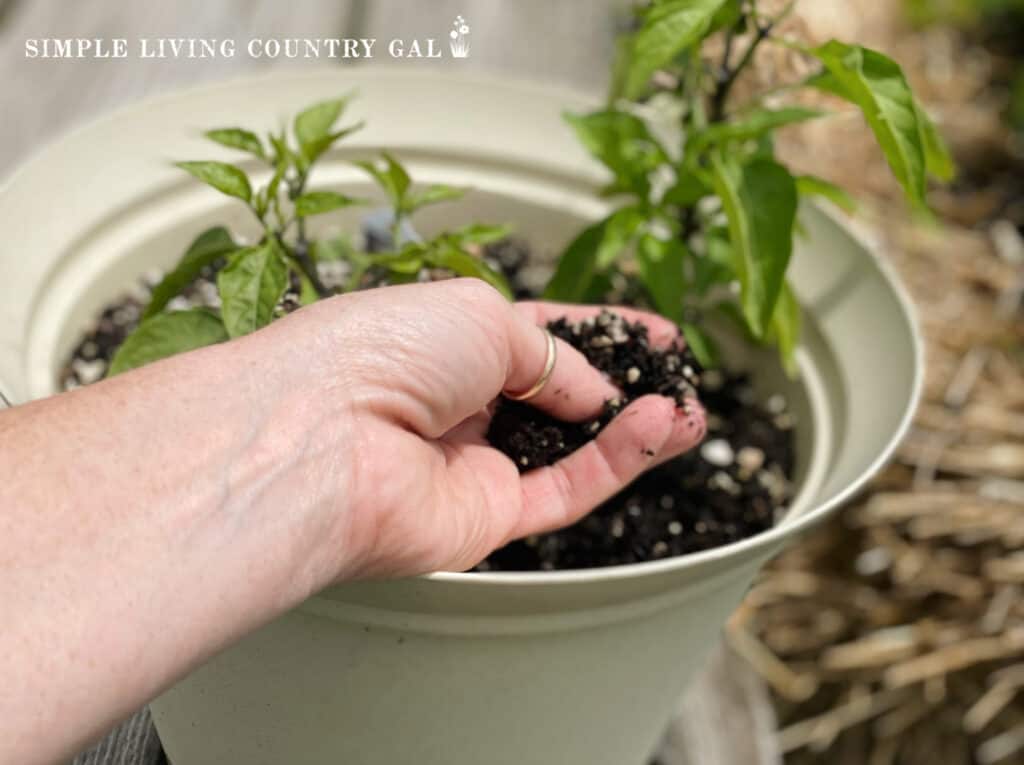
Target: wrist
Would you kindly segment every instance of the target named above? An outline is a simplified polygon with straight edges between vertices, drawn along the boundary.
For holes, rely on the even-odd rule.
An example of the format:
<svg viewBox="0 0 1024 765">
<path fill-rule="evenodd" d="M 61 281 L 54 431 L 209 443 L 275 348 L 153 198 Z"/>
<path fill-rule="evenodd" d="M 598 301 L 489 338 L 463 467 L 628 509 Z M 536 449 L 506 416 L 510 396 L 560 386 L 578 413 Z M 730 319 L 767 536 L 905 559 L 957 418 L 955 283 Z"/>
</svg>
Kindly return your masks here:
<svg viewBox="0 0 1024 765">
<path fill-rule="evenodd" d="M 280 570 L 284 607 L 289 607 L 348 573 L 362 553 L 349 538 L 353 512 L 354 464 L 357 452 L 354 409 L 340 379 L 302 356 L 309 351 L 274 333 L 258 333 L 221 348 L 227 357 L 219 362 L 239 369 L 238 394 L 244 414 L 238 428 L 239 435 L 224 473 L 227 510 L 251 521 L 253 553 Z"/>
</svg>

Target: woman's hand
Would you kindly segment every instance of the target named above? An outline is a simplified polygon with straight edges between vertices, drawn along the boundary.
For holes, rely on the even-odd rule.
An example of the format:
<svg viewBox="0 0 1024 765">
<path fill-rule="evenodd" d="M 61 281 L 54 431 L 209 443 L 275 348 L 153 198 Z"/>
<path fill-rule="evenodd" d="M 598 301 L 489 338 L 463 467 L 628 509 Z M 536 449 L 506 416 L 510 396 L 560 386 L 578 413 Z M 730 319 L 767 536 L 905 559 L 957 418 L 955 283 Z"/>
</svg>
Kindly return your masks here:
<svg viewBox="0 0 1024 765">
<path fill-rule="evenodd" d="M 346 421 L 345 435 L 327 449 L 315 448 L 294 456 L 305 472 L 322 460 L 322 475 L 339 471 L 346 476 L 345 488 L 338 490 L 336 521 L 322 553 L 336 556 L 338 577 L 407 575 L 438 570 L 465 570 L 510 540 L 571 524 L 634 479 L 640 472 L 693 446 L 704 434 L 704 413 L 694 402 L 691 415 L 684 415 L 671 399 L 650 395 L 634 402 L 593 441 L 555 465 L 520 475 L 512 460 L 487 444 L 488 407 L 502 391 L 527 391 L 541 375 L 547 356 L 546 336 L 539 326 L 563 315 L 576 320 L 599 310 L 542 303 L 511 304 L 479 280 L 462 279 L 361 292 L 322 302 L 285 319 L 254 338 L 269 361 L 285 346 L 310 360 L 290 363 L 306 396 L 328 406 L 328 414 L 315 404 L 311 409 L 318 421 L 307 425 L 330 438 L 331 424 Z M 565 421 L 594 417 L 618 391 L 575 350 L 560 340 L 552 377 L 530 403 Z M 675 325 L 652 314 L 624 311 L 647 325 L 653 342 L 666 344 L 677 336 Z M 295 479 L 295 495 L 309 491 L 313 477 L 308 474 Z"/>
<path fill-rule="evenodd" d="M 510 460 L 484 442 L 488 406 L 501 391 L 528 391 L 545 368 L 548 341 L 538 325 L 563 314 L 577 319 L 592 309 L 536 304 L 511 305 L 480 281 L 458 280 L 376 290 L 321 301 L 247 337 L 159 362 L 80 390 L 0 412 L 0 652 L 1 762 L 44 763 L 67 757 L 208 657 L 332 582 L 359 577 L 408 575 L 441 569 L 464 570 L 510 539 L 571 523 L 645 469 L 694 445 L 704 433 L 703 412 L 684 418 L 671 400 L 651 395 L 633 402 L 592 442 L 555 465 L 520 475 Z M 560 344 L 552 377 L 532 403 L 566 420 L 593 417 L 616 391 L 572 349 Z M 630 314 L 648 323 L 654 343 L 675 337 L 675 327 L 650 315 Z"/>
</svg>

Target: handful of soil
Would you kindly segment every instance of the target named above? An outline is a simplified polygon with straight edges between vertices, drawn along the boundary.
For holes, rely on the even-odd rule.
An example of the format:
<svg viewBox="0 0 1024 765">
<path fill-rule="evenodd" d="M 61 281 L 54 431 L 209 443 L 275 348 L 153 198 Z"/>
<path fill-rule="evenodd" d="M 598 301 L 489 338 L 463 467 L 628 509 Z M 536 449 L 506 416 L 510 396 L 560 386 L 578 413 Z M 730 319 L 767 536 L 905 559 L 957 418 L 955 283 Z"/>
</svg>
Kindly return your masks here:
<svg viewBox="0 0 1024 765">
<path fill-rule="evenodd" d="M 646 394 L 656 394 L 674 398 L 685 410 L 688 398 L 695 398 L 700 379 L 700 367 L 692 353 L 678 341 L 666 348 L 652 348 L 649 342 L 647 327 L 640 323 L 632 323 L 620 316 L 605 310 L 597 316 L 572 325 L 564 318 L 547 324 L 551 333 L 581 351 L 590 364 L 605 374 L 623 393 L 621 397 L 609 400 L 599 418 L 581 423 L 569 423 L 558 420 L 526 403 L 501 399 L 486 435 L 490 443 L 512 459 L 521 472 L 555 463 L 597 436 L 603 428 L 632 401 Z"/>
<path fill-rule="evenodd" d="M 708 415 L 708 436 L 701 446 L 656 467 L 574 525 L 557 531 L 514 541 L 478 565 L 476 571 L 577 569 L 626 564 L 665 558 L 721 546 L 770 529 L 776 510 L 789 500 L 794 465 L 793 418 L 783 397 L 777 394 L 761 406 L 747 376 L 716 369 L 702 370 L 692 354 L 679 343 L 665 349 L 651 349 L 646 328 L 607 312 L 577 325 L 561 320 L 549 324 L 549 331 L 577 348 L 624 392 L 621 399 L 609 402 L 599 418 L 587 423 L 563 423 L 524 403 L 501 400 L 491 424 L 487 439 L 515 461 L 521 472 L 556 462 L 593 438 L 630 401 L 649 392 L 674 397 L 683 407 L 696 388 Z"/>
</svg>

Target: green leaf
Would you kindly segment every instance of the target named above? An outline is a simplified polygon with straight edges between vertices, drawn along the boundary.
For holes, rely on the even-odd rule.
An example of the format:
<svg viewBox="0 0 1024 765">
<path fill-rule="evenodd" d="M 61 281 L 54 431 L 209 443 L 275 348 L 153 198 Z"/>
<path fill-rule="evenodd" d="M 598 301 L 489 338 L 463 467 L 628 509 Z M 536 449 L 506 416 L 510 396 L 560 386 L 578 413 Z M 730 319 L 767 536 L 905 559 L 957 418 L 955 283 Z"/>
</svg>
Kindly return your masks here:
<svg viewBox="0 0 1024 765">
<path fill-rule="evenodd" d="M 304 193 L 295 200 L 295 211 L 297 216 L 306 217 L 327 212 L 348 206 L 362 204 L 363 201 L 346 195 L 331 191 L 313 191 Z"/>
<path fill-rule="evenodd" d="M 858 205 L 856 200 L 847 192 L 838 186 L 822 178 L 811 175 L 805 175 L 796 177 L 797 190 L 801 196 L 820 196 L 826 198 L 838 207 L 851 214 L 856 212 Z"/>
<path fill-rule="evenodd" d="M 457 242 L 464 246 L 472 244 L 479 245 L 486 245 L 507 238 L 511 233 L 511 228 L 505 225 L 471 224 L 451 231 L 446 234 L 452 241 Z"/>
<path fill-rule="evenodd" d="M 727 0 L 715 14 L 714 14 L 707 33 L 708 36 L 723 29 L 732 28 L 738 30 L 745 25 L 742 23 L 745 19 L 743 12 L 741 0 Z"/>
<path fill-rule="evenodd" d="M 163 310 L 169 302 L 198 277 L 204 268 L 239 248 L 225 228 L 219 226 L 204 231 L 194 240 L 173 270 L 169 272 L 153 290 L 151 298 L 142 316 L 143 320 L 150 318 Z"/>
<path fill-rule="evenodd" d="M 559 259 L 555 271 L 544 292 L 544 298 L 569 302 L 580 302 L 588 292 L 590 285 L 599 273 L 610 266 L 630 245 L 644 219 L 640 209 L 633 205 L 616 211 L 604 219 L 584 229 L 568 246 Z"/>
<path fill-rule="evenodd" d="M 325 135 L 300 146 L 300 157 L 296 158 L 296 163 L 302 170 L 306 170 L 325 152 L 337 141 L 363 128 L 366 123 L 360 122 L 351 126 Z"/>
<path fill-rule="evenodd" d="M 640 276 L 658 312 L 678 323 L 683 320 L 683 301 L 686 291 L 684 280 L 684 263 L 689 254 L 683 242 L 675 237 L 663 240 L 648 232 L 640 236 L 637 247 L 637 262 Z"/>
<path fill-rule="evenodd" d="M 513 300 L 513 294 L 505 278 L 480 259 L 454 246 L 440 242 L 437 246 L 428 248 L 425 259 L 434 267 L 448 269 L 460 276 L 479 278 L 494 287 L 509 300 Z"/>
<path fill-rule="evenodd" d="M 705 295 L 712 286 L 727 284 L 737 279 L 734 263 L 733 249 L 729 239 L 729 231 L 718 226 L 706 232 L 706 244 L 704 253 L 700 256 L 693 259 L 693 278 L 692 289 L 699 295 Z"/>
<path fill-rule="evenodd" d="M 924 131 L 921 122 L 922 113 L 916 103 L 909 85 L 899 65 L 881 53 L 859 46 L 852 46 L 834 40 L 808 51 L 824 64 L 828 75 L 810 79 L 810 84 L 850 101 L 859 107 L 872 130 L 895 176 L 903 187 L 909 200 L 920 208 L 926 208 L 926 156 L 924 146 Z"/>
<path fill-rule="evenodd" d="M 596 257 L 596 266 L 598 271 L 602 271 L 608 268 L 625 253 L 632 243 L 640 228 L 647 218 L 643 211 L 638 206 L 628 206 L 619 209 L 610 215 L 604 231 L 604 236 L 598 246 Z"/>
<path fill-rule="evenodd" d="M 763 338 L 783 284 L 784 276 L 792 251 L 792 241 L 797 205 L 796 181 L 785 168 L 771 160 L 758 160 L 741 167 L 734 157 L 716 151 L 712 156 L 713 181 L 728 219 L 735 269 L 740 281 L 743 313 L 754 337 Z"/>
<path fill-rule="evenodd" d="M 781 291 L 772 316 L 768 337 L 777 344 L 785 370 L 790 377 L 795 377 L 798 370 L 795 358 L 795 351 L 799 339 L 801 327 L 801 313 L 799 304 L 789 284 L 785 283 Z"/>
<path fill-rule="evenodd" d="M 248 178 L 242 170 L 231 164 L 214 161 L 194 161 L 192 162 L 177 162 L 175 165 L 224 194 L 241 199 L 246 202 L 250 202 L 252 198 L 252 191 Z"/>
<path fill-rule="evenodd" d="M 956 168 L 955 163 L 945 142 L 934 123 L 921 106 L 917 103 L 918 116 L 921 132 L 921 136 L 925 153 L 926 169 L 929 175 L 941 182 L 949 182 L 956 176 Z"/>
<path fill-rule="evenodd" d="M 681 328 L 688 347 L 693 353 L 697 360 L 705 369 L 717 366 L 718 356 L 718 351 L 712 339 L 697 325 L 690 323 L 682 323 Z"/>
<path fill-rule="evenodd" d="M 668 162 L 666 152 L 650 132 L 646 123 L 635 115 L 612 109 L 581 115 L 565 114 L 564 118 L 573 128 L 582 145 L 612 172 L 616 179 L 610 190 L 632 192 L 642 199 L 646 199 L 650 188 L 649 174 L 661 165 Z"/>
<path fill-rule="evenodd" d="M 290 163 L 294 164 L 297 159 L 288 144 L 284 134 L 278 135 L 270 133 L 267 138 L 274 150 L 274 156 L 275 166 L 282 176 Z"/>
<path fill-rule="evenodd" d="M 418 273 L 420 269 L 406 271 L 401 271 L 397 269 L 392 269 L 388 276 L 388 284 L 395 285 L 417 283 L 419 280 Z"/>
<path fill-rule="evenodd" d="M 272 240 L 247 248 L 236 253 L 218 275 L 217 283 L 221 299 L 223 323 L 232 338 L 250 333 L 270 323 L 276 306 L 288 285 L 288 270 L 276 243 Z"/>
<path fill-rule="evenodd" d="M 401 214 L 406 213 L 406 197 L 411 181 L 408 173 L 398 160 L 385 151 L 382 155 L 384 162 L 383 168 L 375 161 L 356 161 L 355 164 L 363 169 L 372 176 L 384 191 L 394 208 Z"/>
<path fill-rule="evenodd" d="M 775 136 L 771 133 L 765 133 L 757 139 L 757 144 L 754 152 L 750 158 L 751 160 L 760 159 L 775 160 Z"/>
<path fill-rule="evenodd" d="M 321 298 L 312 282 L 301 270 L 297 271 L 299 275 L 300 288 L 299 299 L 300 305 L 305 306 L 316 302 Z"/>
<path fill-rule="evenodd" d="M 252 205 L 258 217 L 262 220 L 266 214 L 270 200 L 267 195 L 268 189 L 264 188 L 265 189 L 257 189 L 253 195 Z"/>
<path fill-rule="evenodd" d="M 317 103 L 300 112 L 294 119 L 293 127 L 296 139 L 303 148 L 326 137 L 344 110 L 351 96 L 346 96 L 341 98 L 329 100 Z"/>
<path fill-rule="evenodd" d="M 397 259 L 392 261 L 386 265 L 392 273 L 415 277 L 424 268 L 424 261 L 419 257 L 405 257 L 407 258 Z M 407 279 L 397 283 L 404 283 L 410 281 L 415 281 L 415 279 Z"/>
<path fill-rule="evenodd" d="M 598 273 L 596 267 L 598 250 L 604 238 L 608 222 L 608 218 L 584 228 L 567 247 L 559 259 L 554 273 L 545 288 L 543 295 L 544 299 L 568 302 L 580 302 Z"/>
<path fill-rule="evenodd" d="M 690 207 L 711 193 L 712 189 L 708 186 L 700 176 L 684 167 L 676 167 L 676 182 L 663 194 L 661 202 L 685 208 Z"/>
<path fill-rule="evenodd" d="M 591 281 L 584 294 L 577 302 L 585 304 L 607 303 L 609 296 L 614 291 L 616 286 L 611 274 L 604 272 L 596 275 Z"/>
<path fill-rule="evenodd" d="M 827 112 L 797 107 L 789 107 L 775 110 L 769 109 L 758 109 L 737 117 L 732 122 L 718 123 L 709 126 L 692 137 L 692 146 L 688 144 L 687 153 L 698 153 L 702 149 L 727 143 L 753 140 L 785 126 L 815 119 L 825 116 Z"/>
<path fill-rule="evenodd" d="M 409 195 L 406 205 L 406 212 L 411 213 L 425 206 L 442 202 L 460 199 L 465 195 L 467 189 L 440 184 L 436 184 Z"/>
<path fill-rule="evenodd" d="M 365 255 L 366 261 L 369 265 L 385 267 L 394 273 L 407 275 L 415 277 L 424 266 L 424 259 L 427 253 L 427 245 L 419 242 L 406 242 L 400 251 Z"/>
<path fill-rule="evenodd" d="M 221 145 L 247 152 L 261 159 L 267 159 L 262 143 L 257 135 L 251 131 L 239 128 L 223 128 L 208 131 L 204 133 L 205 137 Z"/>
<path fill-rule="evenodd" d="M 278 196 L 280 185 L 289 167 L 287 158 L 278 154 L 276 160 L 276 168 L 266 187 L 254 194 L 254 206 L 260 218 L 264 216 L 272 203 L 279 214 L 279 205 Z"/>
<path fill-rule="evenodd" d="M 228 335 L 219 317 L 213 312 L 203 307 L 189 310 L 160 314 L 147 319 L 123 342 L 112 359 L 107 375 L 112 376 L 178 354 L 225 341 Z"/>
<path fill-rule="evenodd" d="M 613 83 L 612 100 L 621 97 L 634 100 L 643 93 L 655 71 L 667 65 L 681 52 L 700 40 L 708 31 L 714 18 L 727 0 L 658 0 L 644 13 L 640 29 L 630 37 L 620 53 L 621 59 L 615 66 L 619 72 Z"/>
</svg>

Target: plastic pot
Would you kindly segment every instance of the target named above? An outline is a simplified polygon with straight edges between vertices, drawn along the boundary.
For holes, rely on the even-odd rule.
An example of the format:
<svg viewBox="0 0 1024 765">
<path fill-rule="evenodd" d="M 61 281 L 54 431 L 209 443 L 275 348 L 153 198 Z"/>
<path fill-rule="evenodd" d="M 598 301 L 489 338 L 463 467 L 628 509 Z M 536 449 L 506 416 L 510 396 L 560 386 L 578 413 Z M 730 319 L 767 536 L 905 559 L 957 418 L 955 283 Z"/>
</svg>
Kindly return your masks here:
<svg viewBox="0 0 1024 765">
<path fill-rule="evenodd" d="M 514 765 L 546 762 L 573 765 L 640 765 L 656 742 L 690 676 L 699 668 L 759 568 L 787 542 L 842 504 L 888 458 L 912 414 L 922 376 L 921 348 L 909 304 L 891 274 L 848 230 L 817 208 L 807 207 L 791 275 L 806 316 L 798 382 L 785 381 L 770 355 L 736 345 L 731 357 L 755 370 L 764 390 L 786 389 L 799 415 L 800 491 L 783 521 L 768 533 L 726 547 L 670 560 L 596 570 L 547 573 L 440 574 L 398 582 L 363 583 L 329 589 L 215 658 L 152 704 L 158 730 L 174 765 L 357 763 L 361 765 Z M 422 229 L 473 219 L 512 223 L 536 245 L 555 253 L 584 220 L 603 214 L 606 205 L 592 192 L 603 177 L 562 123 L 560 112 L 593 105 L 580 95 L 493 81 L 362 69 L 250 79 L 166 97 L 120 112 L 55 143 L 16 174 L 0 196 L 0 225 L 7 234 L 0 279 L 0 376 L 18 401 L 53 393 L 59 369 L 86 321 L 150 267 L 171 264 L 198 230 L 217 221 L 251 233 L 245 211 L 169 167 L 169 158 L 239 158 L 201 140 L 200 127 L 237 124 L 273 129 L 284 114 L 358 86 L 354 114 L 370 124 L 329 158 L 313 184 L 370 193 L 363 178 L 346 160 L 383 146 L 399 152 L 419 180 L 475 186 L 465 202 L 432 210 L 420 220 Z"/>
</svg>

